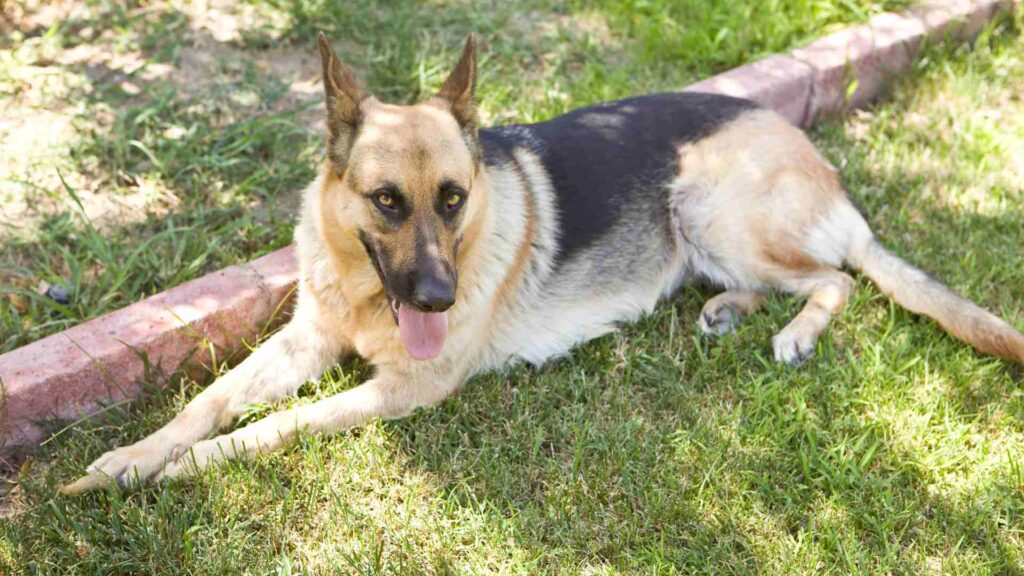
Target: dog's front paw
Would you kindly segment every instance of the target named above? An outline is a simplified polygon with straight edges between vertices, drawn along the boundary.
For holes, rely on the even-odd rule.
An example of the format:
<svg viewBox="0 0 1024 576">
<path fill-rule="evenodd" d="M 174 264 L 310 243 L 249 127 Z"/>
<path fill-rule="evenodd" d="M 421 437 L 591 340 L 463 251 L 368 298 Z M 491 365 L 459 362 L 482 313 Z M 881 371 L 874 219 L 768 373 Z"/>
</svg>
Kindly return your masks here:
<svg viewBox="0 0 1024 576">
<path fill-rule="evenodd" d="M 87 467 L 87 474 L 74 482 L 59 489 L 61 494 L 78 494 L 106 487 L 112 483 L 116 483 L 122 487 L 135 486 L 153 478 L 173 456 L 172 449 L 163 446 L 157 442 L 148 439 L 131 445 L 118 448 L 107 452 Z"/>
<path fill-rule="evenodd" d="M 773 348 L 775 361 L 785 363 L 792 366 L 800 365 L 814 354 L 816 342 L 815 336 L 806 332 L 797 330 L 784 330 L 772 338 Z"/>
</svg>

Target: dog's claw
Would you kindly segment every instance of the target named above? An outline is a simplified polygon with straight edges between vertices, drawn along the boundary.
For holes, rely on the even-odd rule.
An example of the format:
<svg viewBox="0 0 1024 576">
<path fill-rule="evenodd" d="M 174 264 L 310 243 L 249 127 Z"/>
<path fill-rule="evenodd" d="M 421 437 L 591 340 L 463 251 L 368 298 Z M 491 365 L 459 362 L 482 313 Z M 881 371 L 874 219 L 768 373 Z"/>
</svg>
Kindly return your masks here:
<svg viewBox="0 0 1024 576">
<path fill-rule="evenodd" d="M 168 462 L 166 466 L 157 473 L 153 480 L 156 484 L 165 480 L 176 478 L 183 475 L 187 475 L 190 469 L 189 466 L 184 465 L 180 458 L 177 460 Z M 182 457 L 187 458 L 188 454 Z"/>
</svg>

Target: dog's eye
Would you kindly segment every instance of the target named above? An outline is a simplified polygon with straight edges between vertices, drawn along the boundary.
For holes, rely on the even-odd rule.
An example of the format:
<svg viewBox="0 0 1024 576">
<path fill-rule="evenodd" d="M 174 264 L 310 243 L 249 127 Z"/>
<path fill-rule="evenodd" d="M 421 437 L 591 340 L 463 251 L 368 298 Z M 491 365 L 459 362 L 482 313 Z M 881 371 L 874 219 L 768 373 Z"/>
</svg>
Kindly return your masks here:
<svg viewBox="0 0 1024 576">
<path fill-rule="evenodd" d="M 453 192 L 448 195 L 446 204 L 449 209 L 454 209 L 460 206 L 463 202 L 465 197 L 462 193 L 457 192 Z"/>
<path fill-rule="evenodd" d="M 374 197 L 374 201 L 379 207 L 387 209 L 393 209 L 396 203 L 395 198 L 393 194 L 389 192 L 378 192 Z"/>
</svg>

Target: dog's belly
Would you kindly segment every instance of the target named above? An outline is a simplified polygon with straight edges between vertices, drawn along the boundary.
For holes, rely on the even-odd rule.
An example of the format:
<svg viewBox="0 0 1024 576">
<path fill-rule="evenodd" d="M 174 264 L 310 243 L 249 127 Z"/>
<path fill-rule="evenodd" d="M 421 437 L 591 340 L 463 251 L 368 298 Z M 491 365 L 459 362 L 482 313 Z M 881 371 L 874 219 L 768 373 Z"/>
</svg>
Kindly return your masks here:
<svg viewBox="0 0 1024 576">
<path fill-rule="evenodd" d="M 547 285 L 535 294 L 522 299 L 515 308 L 502 315 L 494 337 L 495 359 L 499 364 L 515 358 L 536 365 L 569 352 L 574 346 L 614 331 L 619 325 L 633 321 L 654 309 L 660 299 L 670 293 L 678 282 L 680 266 L 670 254 L 666 253 L 643 262 L 644 266 L 632 266 L 632 274 L 594 276 L 593 272 L 598 262 L 581 257 L 576 264 L 562 268 L 563 274 L 549 280 Z"/>
</svg>

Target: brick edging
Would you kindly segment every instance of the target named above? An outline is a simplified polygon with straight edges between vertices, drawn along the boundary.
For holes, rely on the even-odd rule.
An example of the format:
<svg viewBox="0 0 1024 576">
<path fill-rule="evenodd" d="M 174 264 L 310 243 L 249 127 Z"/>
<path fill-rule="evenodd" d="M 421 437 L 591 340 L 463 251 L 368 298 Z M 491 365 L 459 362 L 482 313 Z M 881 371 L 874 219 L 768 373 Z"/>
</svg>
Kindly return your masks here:
<svg viewBox="0 0 1024 576">
<path fill-rule="evenodd" d="M 244 340 L 252 341 L 291 292 L 298 274 L 293 246 L 243 264 L 228 267 L 182 284 L 121 309 L 0 355 L 0 379 L 4 394 L 0 404 L 0 451 L 7 453 L 39 441 L 44 432 L 38 421 L 51 418 L 68 419 L 88 413 L 101 405 L 139 394 L 144 377 L 172 373 L 190 361 L 198 365 L 211 359 L 209 344 L 214 346 L 218 359 L 239 348 Z"/>
<path fill-rule="evenodd" d="M 209 361 L 209 343 L 214 345 L 219 358 L 239 349 L 243 340 L 252 340 L 291 292 L 299 274 L 293 246 L 241 265 L 229 267 L 193 280 L 106 315 L 0 355 L 0 380 L 4 395 L 0 400 L 0 452 L 10 453 L 39 442 L 45 433 L 39 422 L 51 418 L 68 419 L 92 412 L 103 404 L 137 395 L 149 365 L 159 367 L 162 374 L 172 373 L 190 362 Z M 785 54 L 775 54 L 685 87 L 685 91 L 713 92 L 751 99 L 775 110 L 795 124 L 806 128 L 816 119 L 863 105 L 881 93 L 887 80 L 908 70 L 923 40 L 950 36 L 962 41 L 972 38 L 999 12 L 1015 5 L 1011 0 L 948 0 L 927 2 L 913 11 L 878 14 L 866 24 L 847 28 Z"/>
<path fill-rule="evenodd" d="M 1015 5 L 1011 0 L 948 0 L 925 2 L 918 8 L 901 13 L 881 13 L 865 24 L 846 28 L 785 54 L 774 54 L 749 64 L 728 71 L 686 87 L 684 91 L 714 92 L 751 99 L 778 112 L 794 124 L 805 128 L 822 117 L 865 105 L 880 94 L 889 80 L 908 70 L 924 39 L 938 40 L 948 35 L 960 41 L 971 39 L 998 13 Z"/>
</svg>

